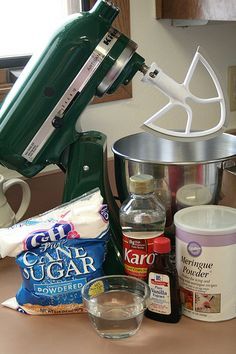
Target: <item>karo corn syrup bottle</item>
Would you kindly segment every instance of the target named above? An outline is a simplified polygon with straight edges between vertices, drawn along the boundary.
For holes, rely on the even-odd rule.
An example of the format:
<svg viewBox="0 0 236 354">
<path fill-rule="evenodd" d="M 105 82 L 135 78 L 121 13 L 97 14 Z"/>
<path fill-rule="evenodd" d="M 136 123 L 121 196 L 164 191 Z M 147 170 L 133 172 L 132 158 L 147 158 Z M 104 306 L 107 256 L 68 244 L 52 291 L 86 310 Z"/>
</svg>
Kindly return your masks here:
<svg viewBox="0 0 236 354">
<path fill-rule="evenodd" d="M 154 255 L 153 251 L 154 239 L 163 234 L 166 220 L 165 208 L 158 199 L 154 191 L 154 179 L 151 175 L 141 174 L 130 176 L 130 182 L 129 186 L 130 192 L 129 198 L 122 203 L 120 210 L 120 221 L 123 237 L 123 256 L 125 272 L 126 274 L 144 280 L 148 279 L 147 278 L 148 267 L 154 262 Z"/>
</svg>

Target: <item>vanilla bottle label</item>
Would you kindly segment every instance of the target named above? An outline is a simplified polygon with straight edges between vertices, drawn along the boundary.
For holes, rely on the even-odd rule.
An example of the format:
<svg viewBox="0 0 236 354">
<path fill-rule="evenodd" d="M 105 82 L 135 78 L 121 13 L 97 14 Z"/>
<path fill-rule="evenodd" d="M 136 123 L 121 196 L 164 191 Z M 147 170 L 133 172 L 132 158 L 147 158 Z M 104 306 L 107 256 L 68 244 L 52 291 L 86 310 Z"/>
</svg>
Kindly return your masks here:
<svg viewBox="0 0 236 354">
<path fill-rule="evenodd" d="M 170 280 L 168 275 L 155 273 L 156 272 L 150 272 L 149 274 L 148 281 L 151 291 L 150 304 L 149 302 L 148 309 L 153 312 L 166 315 L 170 315 L 171 313 L 171 306 L 170 285 Z"/>
</svg>

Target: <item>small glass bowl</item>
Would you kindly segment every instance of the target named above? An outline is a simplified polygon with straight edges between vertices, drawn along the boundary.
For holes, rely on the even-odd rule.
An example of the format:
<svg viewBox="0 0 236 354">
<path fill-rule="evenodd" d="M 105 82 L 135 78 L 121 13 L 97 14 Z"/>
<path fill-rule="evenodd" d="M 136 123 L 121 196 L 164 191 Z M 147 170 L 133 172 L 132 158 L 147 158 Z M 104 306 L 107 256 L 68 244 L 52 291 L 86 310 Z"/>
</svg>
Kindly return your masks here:
<svg viewBox="0 0 236 354">
<path fill-rule="evenodd" d="M 94 279 L 83 286 L 82 293 L 83 301 L 91 322 L 98 334 L 102 337 L 112 339 L 119 339 L 129 337 L 135 334 L 140 327 L 150 294 L 149 286 L 143 281 L 133 277 L 121 275 L 111 275 Z"/>
</svg>

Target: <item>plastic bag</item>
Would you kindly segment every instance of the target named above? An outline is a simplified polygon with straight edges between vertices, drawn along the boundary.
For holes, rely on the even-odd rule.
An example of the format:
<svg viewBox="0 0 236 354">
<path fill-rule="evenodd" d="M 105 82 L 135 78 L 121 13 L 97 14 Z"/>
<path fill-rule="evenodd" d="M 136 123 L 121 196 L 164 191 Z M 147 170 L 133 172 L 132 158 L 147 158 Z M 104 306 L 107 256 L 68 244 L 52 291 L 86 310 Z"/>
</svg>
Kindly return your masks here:
<svg viewBox="0 0 236 354">
<path fill-rule="evenodd" d="M 15 297 L 5 301 L 2 305 L 30 314 L 58 314 L 84 312 L 81 295 L 81 290 L 84 284 L 90 280 L 103 275 L 103 270 L 102 266 L 105 259 L 106 247 L 109 236 L 108 210 L 106 205 L 102 204 L 103 200 L 99 190 L 93 191 L 37 217 L 29 219 L 10 228 L 0 230 L 0 253 L 2 257 L 9 256 L 14 256 L 21 272 L 23 282 Z"/>
</svg>

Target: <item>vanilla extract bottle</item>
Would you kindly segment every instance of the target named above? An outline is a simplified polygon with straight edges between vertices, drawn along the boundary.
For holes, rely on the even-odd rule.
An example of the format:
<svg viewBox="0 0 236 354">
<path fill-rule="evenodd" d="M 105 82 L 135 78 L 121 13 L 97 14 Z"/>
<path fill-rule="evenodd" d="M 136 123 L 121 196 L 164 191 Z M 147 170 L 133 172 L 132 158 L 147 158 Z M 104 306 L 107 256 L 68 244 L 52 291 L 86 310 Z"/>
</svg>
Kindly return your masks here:
<svg viewBox="0 0 236 354">
<path fill-rule="evenodd" d="M 120 223 L 122 228 L 123 238 L 123 254 L 125 273 L 143 280 L 147 280 L 147 274 L 149 266 L 153 263 L 154 257 L 153 249 L 154 239 L 162 235 L 163 235 L 166 219 L 165 207 L 161 203 L 154 192 L 154 180 L 153 176 L 145 174 L 139 174 L 130 177 L 130 181 L 129 185 L 130 193 L 128 199 L 124 201 L 120 209 Z"/>
<path fill-rule="evenodd" d="M 174 323 L 178 322 L 181 317 L 181 307 L 180 292 L 178 280 L 178 274 L 176 268 L 170 260 L 170 255 L 171 247 L 170 240 L 166 237 L 162 236 L 155 239 L 154 242 L 154 250 L 155 258 L 153 263 L 148 270 L 148 283 L 151 290 L 151 294 L 147 310 L 145 312 L 145 316 L 158 321 Z"/>
</svg>

